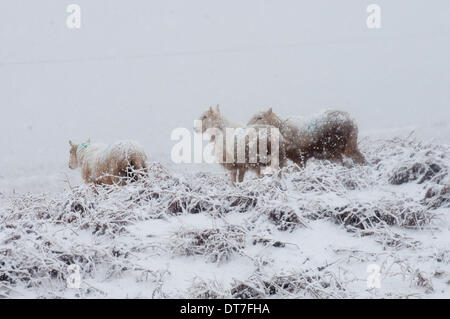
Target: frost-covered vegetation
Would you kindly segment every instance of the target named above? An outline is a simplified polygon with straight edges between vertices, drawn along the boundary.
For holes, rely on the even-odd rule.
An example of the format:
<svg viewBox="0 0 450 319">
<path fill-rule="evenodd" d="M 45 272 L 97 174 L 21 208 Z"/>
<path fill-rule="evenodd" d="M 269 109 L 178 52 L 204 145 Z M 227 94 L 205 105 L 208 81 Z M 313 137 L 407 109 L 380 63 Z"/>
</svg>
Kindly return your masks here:
<svg viewBox="0 0 450 319">
<path fill-rule="evenodd" d="M 147 177 L 124 187 L 109 186 L 102 188 L 68 185 L 66 192 L 59 194 L 32 194 L 0 195 L 0 297 L 75 297 L 88 298 L 111 297 L 266 298 L 348 298 L 361 297 L 365 298 L 450 297 L 450 178 L 448 174 L 450 147 L 420 142 L 412 138 L 389 140 L 364 139 L 360 146 L 369 163 L 365 166 L 338 165 L 312 160 L 304 170 L 292 165 L 283 169 L 281 178 L 248 179 L 234 188 L 223 174 L 204 173 L 178 174 L 169 171 L 158 163 L 151 163 Z M 79 289 L 67 288 L 68 265 L 80 265 L 82 281 Z M 380 266 L 381 288 L 367 288 L 367 267 L 372 264 Z"/>
</svg>

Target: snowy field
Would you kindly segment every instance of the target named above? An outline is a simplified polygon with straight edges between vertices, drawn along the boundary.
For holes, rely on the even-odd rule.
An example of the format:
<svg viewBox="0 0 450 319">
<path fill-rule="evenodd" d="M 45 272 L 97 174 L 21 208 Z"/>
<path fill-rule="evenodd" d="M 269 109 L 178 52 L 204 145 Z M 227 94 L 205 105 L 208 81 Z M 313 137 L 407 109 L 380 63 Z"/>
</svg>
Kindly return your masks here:
<svg viewBox="0 0 450 319">
<path fill-rule="evenodd" d="M 71 2 L 46 0 L 26 1 L 1 1 L 0 7 L 0 298 L 176 298 L 450 298 L 450 21 L 450 4 L 442 1 L 439 6 L 418 0 L 378 1 L 382 9 L 382 29 L 370 30 L 366 27 L 366 6 L 374 1 L 285 1 L 283 5 L 275 1 L 164 1 L 78 0 L 82 13 L 82 28 L 74 31 L 66 28 L 66 6 Z M 218 164 L 174 164 L 169 156 L 174 143 L 169 137 L 174 128 L 193 128 L 193 122 L 209 106 L 219 104 L 228 119 L 245 123 L 255 112 L 271 108 L 282 117 L 312 114 L 329 107 L 348 111 L 359 125 L 359 147 L 369 162 L 366 166 L 338 165 L 312 160 L 304 170 L 291 166 L 284 169 L 281 178 L 256 179 L 250 173 L 239 187 L 233 188 L 225 171 Z M 111 143 L 122 138 L 139 140 L 150 157 L 151 168 L 147 178 L 124 188 L 107 187 L 96 194 L 83 184 L 79 171 L 69 170 L 69 141 L 82 142 L 90 138 L 95 142 Z M 68 266 L 80 265 L 81 284 L 79 289 L 67 289 Z M 373 269 L 379 270 L 379 287 L 367 288 Z"/>
<path fill-rule="evenodd" d="M 378 138 L 366 137 L 359 143 L 369 162 L 368 166 L 338 165 L 313 160 L 303 171 L 291 166 L 284 169 L 282 178 L 249 179 L 234 189 L 224 173 L 172 171 L 159 163 L 151 163 L 149 176 L 144 180 L 123 188 L 114 187 L 103 189 L 97 194 L 79 182 L 67 180 L 63 191 L 2 194 L 0 216 L 0 293 L 2 297 L 161 298 L 301 298 L 450 298 L 450 271 L 450 181 L 448 171 L 450 149 L 448 145 L 425 142 L 412 135 L 406 137 Z M 80 289 L 67 289 L 68 265 L 80 265 L 82 279 Z M 367 283 L 370 267 L 379 269 L 380 287 L 369 289 Z"/>
</svg>

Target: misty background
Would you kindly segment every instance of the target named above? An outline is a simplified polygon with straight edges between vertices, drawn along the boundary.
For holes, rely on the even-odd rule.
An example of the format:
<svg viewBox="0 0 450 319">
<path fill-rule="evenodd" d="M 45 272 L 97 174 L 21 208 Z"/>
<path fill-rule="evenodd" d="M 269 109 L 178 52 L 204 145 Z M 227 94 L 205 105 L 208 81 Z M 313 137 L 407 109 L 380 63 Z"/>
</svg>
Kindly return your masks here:
<svg viewBox="0 0 450 319">
<path fill-rule="evenodd" d="M 332 0 L 303 1 L 295 0 L 270 1 L 256 0 L 237 1 L 195 0 L 144 1 L 104 0 L 42 0 L 36 1 L 2 0 L 0 8 L 0 192 L 15 190 L 51 190 L 60 188 L 66 178 L 80 183 L 79 174 L 68 169 L 68 139 L 78 142 L 90 138 L 94 141 L 109 143 L 119 139 L 135 139 L 143 145 L 151 159 L 170 164 L 170 151 L 175 142 L 170 140 L 170 132 L 177 127 L 192 128 L 194 120 L 210 105 L 220 104 L 223 113 L 231 120 L 245 122 L 257 111 L 271 107 L 282 116 L 311 114 L 327 108 L 336 108 L 350 112 L 359 124 L 361 135 L 394 132 L 400 128 L 419 128 L 428 132 L 427 136 L 449 143 L 450 61 L 450 1 L 396 0 L 392 1 Z M 366 8 L 371 2 L 381 6 L 382 29 L 368 29 Z M 71 2 L 81 6 L 81 29 L 68 29 L 66 8 Z"/>
</svg>

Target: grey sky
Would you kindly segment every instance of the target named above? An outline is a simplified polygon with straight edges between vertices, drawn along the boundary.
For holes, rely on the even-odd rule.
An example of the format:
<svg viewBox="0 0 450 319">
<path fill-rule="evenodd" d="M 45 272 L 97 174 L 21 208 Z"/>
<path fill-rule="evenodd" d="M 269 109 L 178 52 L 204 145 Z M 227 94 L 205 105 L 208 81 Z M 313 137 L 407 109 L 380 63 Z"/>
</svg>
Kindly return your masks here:
<svg viewBox="0 0 450 319">
<path fill-rule="evenodd" d="M 22 154 L 54 153 L 57 159 L 65 159 L 67 138 L 80 139 L 89 137 L 107 142 L 122 138 L 134 138 L 142 142 L 151 155 L 170 154 L 170 131 L 175 127 L 192 127 L 194 119 L 209 105 L 220 104 L 225 115 L 233 120 L 246 121 L 255 111 L 271 106 L 283 116 L 307 114 L 331 107 L 349 110 L 359 122 L 361 131 L 409 125 L 431 124 L 449 119 L 450 81 L 450 1 L 374 1 L 350 0 L 287 1 L 237 0 L 226 1 L 204 0 L 177 1 L 47 0 L 32 1 L 1 0 L 0 5 L 0 147 L 4 159 Z M 382 7 L 382 29 L 369 31 L 366 26 L 366 6 L 376 2 Z M 82 27 L 79 31 L 66 29 L 66 6 L 76 2 L 82 9 Z"/>
</svg>

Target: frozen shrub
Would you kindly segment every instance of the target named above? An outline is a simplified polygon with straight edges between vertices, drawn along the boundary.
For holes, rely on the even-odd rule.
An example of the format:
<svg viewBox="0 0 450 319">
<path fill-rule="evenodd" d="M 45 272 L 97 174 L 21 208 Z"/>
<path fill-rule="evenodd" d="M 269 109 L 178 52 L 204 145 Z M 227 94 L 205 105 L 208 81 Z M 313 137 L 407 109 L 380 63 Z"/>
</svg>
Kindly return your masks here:
<svg viewBox="0 0 450 319">
<path fill-rule="evenodd" d="M 227 227 L 208 229 L 199 231 L 195 230 L 185 231 L 180 231 L 175 233 L 169 244 L 170 244 L 174 253 L 187 256 L 198 255 L 204 255 L 207 261 L 215 263 L 222 263 L 230 258 L 233 253 L 238 253 L 245 247 L 245 234 L 243 230 L 236 226 L 227 226 Z"/>
<path fill-rule="evenodd" d="M 343 225 L 351 231 L 376 229 L 379 223 L 391 226 L 395 225 L 408 228 L 419 228 L 429 223 L 434 216 L 422 206 L 413 200 L 405 201 L 379 200 L 378 202 L 356 203 L 352 205 L 347 205 L 329 210 L 325 210 L 324 213 L 332 218 L 338 223 Z"/>
<path fill-rule="evenodd" d="M 209 281 L 211 280 L 206 281 L 200 278 L 196 277 L 193 283 L 188 291 L 188 295 L 193 298 L 198 299 L 221 299 L 229 297 L 229 293 L 221 284 L 216 281 Z"/>
<path fill-rule="evenodd" d="M 274 208 L 269 210 L 265 212 L 268 216 L 269 221 L 275 224 L 279 230 L 284 231 L 291 231 L 299 226 L 303 225 L 303 224 L 298 216 L 292 208 L 280 207 L 278 208 Z"/>
<path fill-rule="evenodd" d="M 242 195 L 237 195 L 233 196 L 229 196 L 227 199 L 230 203 L 230 207 L 233 208 L 238 208 L 239 213 L 240 212 L 245 212 L 252 209 L 253 208 L 257 205 L 257 196 L 253 195 L 248 196 Z"/>
<path fill-rule="evenodd" d="M 342 298 L 346 296 L 344 286 L 335 277 L 332 273 L 322 270 L 304 269 L 306 270 L 284 274 L 277 274 L 271 277 L 262 276 L 262 274 L 256 273 L 244 282 L 235 282 L 231 291 L 232 297 L 239 299 L 250 299 L 267 298 L 273 296 L 279 296 L 291 298 L 299 298 L 303 297 L 310 298 Z"/>
<path fill-rule="evenodd" d="M 258 287 L 259 289 L 253 287 L 248 284 L 241 283 L 232 288 L 231 293 L 232 297 L 238 299 L 260 299 L 265 298 L 266 294 L 264 290 L 262 291 L 261 292 L 261 287 Z"/>
<path fill-rule="evenodd" d="M 403 166 L 394 170 L 389 180 L 390 184 L 398 185 L 406 183 L 413 181 L 418 180 L 418 184 L 428 181 L 432 178 L 442 170 L 441 166 L 435 163 L 415 163 L 411 166 Z"/>
<path fill-rule="evenodd" d="M 446 208 L 450 207 L 450 185 L 447 185 L 443 186 L 433 186 L 428 189 L 425 195 L 423 202 L 426 206 L 434 209 L 442 207 L 442 208 Z"/>
<path fill-rule="evenodd" d="M 259 236 L 255 236 L 255 237 L 253 240 L 253 245 L 261 244 L 265 246 L 270 246 L 268 245 L 278 248 L 283 248 L 287 245 L 283 242 L 274 240 L 267 239 L 269 238 L 264 238 Z"/>
</svg>

